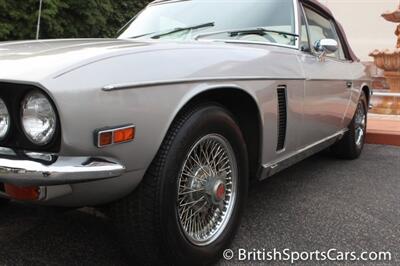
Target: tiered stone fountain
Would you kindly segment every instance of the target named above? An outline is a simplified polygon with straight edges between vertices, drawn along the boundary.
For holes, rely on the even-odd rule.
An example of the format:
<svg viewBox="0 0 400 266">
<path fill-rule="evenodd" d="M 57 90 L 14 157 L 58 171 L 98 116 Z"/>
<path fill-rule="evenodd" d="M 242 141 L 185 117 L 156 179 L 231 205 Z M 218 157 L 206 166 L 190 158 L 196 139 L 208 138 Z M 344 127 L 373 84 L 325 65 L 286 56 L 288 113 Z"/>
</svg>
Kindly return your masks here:
<svg viewBox="0 0 400 266">
<path fill-rule="evenodd" d="M 393 22 L 398 24 L 395 34 L 397 37 L 397 45 L 395 50 L 391 50 L 387 49 L 383 51 L 376 50 L 371 53 L 370 56 L 374 57 L 374 60 L 377 67 L 384 70 L 384 75 L 390 88 L 390 91 L 380 91 L 376 92 L 376 96 L 374 97 L 373 102 L 374 107 L 372 112 L 381 114 L 400 115 L 400 5 L 399 8 L 392 12 L 388 12 L 381 15 L 388 21 Z"/>
</svg>

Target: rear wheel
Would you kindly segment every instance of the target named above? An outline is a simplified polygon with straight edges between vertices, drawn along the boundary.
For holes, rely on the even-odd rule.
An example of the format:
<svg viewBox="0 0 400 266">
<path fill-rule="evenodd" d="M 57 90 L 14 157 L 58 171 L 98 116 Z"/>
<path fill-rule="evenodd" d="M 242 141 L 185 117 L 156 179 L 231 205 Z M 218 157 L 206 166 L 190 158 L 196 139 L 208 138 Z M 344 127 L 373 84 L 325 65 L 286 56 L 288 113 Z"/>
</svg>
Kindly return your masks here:
<svg viewBox="0 0 400 266">
<path fill-rule="evenodd" d="M 139 187 L 128 197 L 114 204 L 112 208 L 112 215 L 124 241 L 128 252 L 137 260 L 153 265 L 166 264 L 208 264 L 216 261 L 230 242 L 236 231 L 247 194 L 248 178 L 247 153 L 245 144 L 241 131 L 231 115 L 224 109 L 216 105 L 209 104 L 190 109 L 180 116 L 170 129 L 156 157 Z"/>
<path fill-rule="evenodd" d="M 365 143 L 366 137 L 367 122 L 368 108 L 368 102 L 365 93 L 362 93 L 361 97 L 360 97 L 356 112 L 352 121 L 349 126 L 349 130 L 342 139 L 331 148 L 334 154 L 340 158 L 349 159 L 357 159 L 361 154 Z"/>
</svg>

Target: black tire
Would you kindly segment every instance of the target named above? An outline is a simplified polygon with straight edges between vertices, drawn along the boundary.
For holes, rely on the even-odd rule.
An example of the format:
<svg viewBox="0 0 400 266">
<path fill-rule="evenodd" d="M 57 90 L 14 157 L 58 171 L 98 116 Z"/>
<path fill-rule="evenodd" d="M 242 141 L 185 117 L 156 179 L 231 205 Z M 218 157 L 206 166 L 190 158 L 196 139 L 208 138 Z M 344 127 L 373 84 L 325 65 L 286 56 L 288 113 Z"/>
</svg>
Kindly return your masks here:
<svg viewBox="0 0 400 266">
<path fill-rule="evenodd" d="M 0 207 L 2 207 L 8 204 L 10 201 L 9 199 L 0 198 Z"/>
<path fill-rule="evenodd" d="M 230 113 L 223 108 L 215 104 L 204 104 L 185 111 L 175 120 L 168 132 L 159 151 L 138 188 L 129 196 L 111 205 L 111 217 L 116 225 L 124 244 L 124 248 L 134 261 L 150 265 L 180 265 L 184 264 L 193 265 L 207 265 L 216 262 L 221 256 L 224 249 L 230 244 L 237 229 L 247 195 L 248 183 L 248 161 L 246 145 L 240 129 Z M 237 170 L 237 188 L 236 200 L 233 206 L 230 218 L 220 236 L 213 242 L 205 246 L 197 246 L 189 241 L 181 225 L 177 212 L 177 201 L 178 179 L 183 163 L 195 142 L 210 134 L 218 134 L 224 137 L 230 144 L 236 158 Z"/>
<path fill-rule="evenodd" d="M 366 131 L 368 118 L 368 101 L 366 96 L 364 92 L 363 92 L 360 97 L 357 109 L 351 123 L 348 128 L 349 130 L 341 140 L 331 147 L 333 154 L 339 158 L 344 159 L 353 160 L 359 158 L 361 154 L 364 147 L 367 132 Z M 365 119 L 363 127 L 364 134 L 359 141 L 357 137 L 358 136 L 356 132 L 359 125 L 357 122 L 357 116 L 359 110 L 365 115 Z"/>
</svg>

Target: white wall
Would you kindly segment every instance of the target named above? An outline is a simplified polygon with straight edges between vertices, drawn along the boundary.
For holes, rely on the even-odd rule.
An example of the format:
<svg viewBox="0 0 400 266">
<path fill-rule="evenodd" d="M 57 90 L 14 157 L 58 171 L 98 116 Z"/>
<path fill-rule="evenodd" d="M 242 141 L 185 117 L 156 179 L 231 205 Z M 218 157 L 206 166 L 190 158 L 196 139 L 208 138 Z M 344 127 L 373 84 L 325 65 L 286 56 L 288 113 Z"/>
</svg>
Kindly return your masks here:
<svg viewBox="0 0 400 266">
<path fill-rule="evenodd" d="M 396 24 L 385 20 L 380 15 L 386 11 L 394 11 L 399 5 L 399 0 L 319 0 L 324 4 L 333 12 L 336 18 L 343 24 L 350 43 L 357 56 L 363 61 L 372 61 L 373 59 L 367 55 L 375 49 L 395 49 L 397 39 L 393 32 L 396 30 Z"/>
</svg>

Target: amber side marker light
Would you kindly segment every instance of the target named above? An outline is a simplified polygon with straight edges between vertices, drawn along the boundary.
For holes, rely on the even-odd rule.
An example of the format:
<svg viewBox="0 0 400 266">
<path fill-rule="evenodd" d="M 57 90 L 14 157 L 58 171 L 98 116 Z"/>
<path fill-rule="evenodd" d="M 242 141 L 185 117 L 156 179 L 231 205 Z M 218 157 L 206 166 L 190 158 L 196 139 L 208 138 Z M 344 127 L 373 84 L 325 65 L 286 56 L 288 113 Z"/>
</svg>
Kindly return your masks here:
<svg viewBox="0 0 400 266">
<path fill-rule="evenodd" d="M 40 200 L 41 194 L 40 188 L 38 187 L 20 187 L 13 185 L 8 184 L 4 184 L 4 188 L 7 195 L 11 197 L 12 199 L 24 201 L 31 201 Z"/>
<path fill-rule="evenodd" d="M 127 126 L 126 126 L 115 128 L 102 130 L 98 130 L 96 135 L 95 133 L 96 139 L 96 146 L 100 148 L 114 144 L 129 142 L 134 140 L 136 131 L 135 126 L 131 125 Z"/>
</svg>

